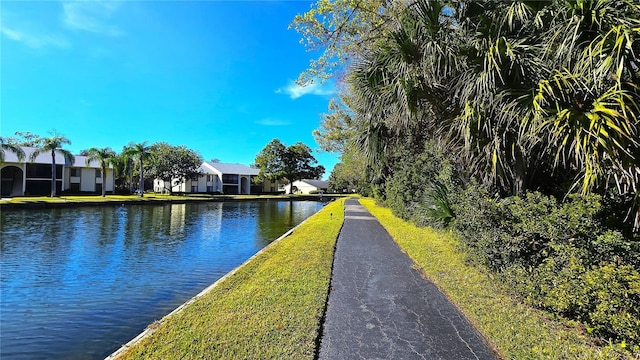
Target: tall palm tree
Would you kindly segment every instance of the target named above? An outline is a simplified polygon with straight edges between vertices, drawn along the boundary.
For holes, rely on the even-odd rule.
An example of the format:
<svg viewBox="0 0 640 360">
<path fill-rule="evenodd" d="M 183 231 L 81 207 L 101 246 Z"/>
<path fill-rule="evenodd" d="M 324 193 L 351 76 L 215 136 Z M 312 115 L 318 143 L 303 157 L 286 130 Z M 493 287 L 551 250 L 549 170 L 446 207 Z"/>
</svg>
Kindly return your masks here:
<svg viewBox="0 0 640 360">
<path fill-rule="evenodd" d="M 384 163 L 385 153 L 423 141 L 425 136 L 443 139 L 464 170 L 480 181 L 496 188 L 504 195 L 516 194 L 545 184 L 563 182 L 552 191 L 560 191 L 573 177 L 574 185 L 571 191 L 591 192 L 613 187 L 621 194 L 635 194 L 640 209 L 640 33 L 640 5 L 631 0 L 481 1 L 412 0 L 389 18 L 375 43 L 360 52 L 350 66 L 348 79 L 350 94 L 354 100 L 350 106 L 362 150 L 372 163 Z M 640 210 L 636 218 L 636 227 L 640 229 Z"/>
<path fill-rule="evenodd" d="M 131 157 L 136 158 L 139 164 L 139 171 L 140 175 L 139 180 L 139 193 L 140 197 L 144 197 L 144 171 L 143 162 L 150 157 L 151 146 L 147 145 L 147 141 L 143 141 L 145 142 L 135 144 L 135 143 L 129 144 L 124 153 Z"/>
<path fill-rule="evenodd" d="M 435 117 L 451 117 L 451 100 L 455 97 L 449 92 L 451 78 L 459 66 L 456 62 L 454 43 L 449 38 L 456 29 L 450 16 L 446 16 L 445 1 L 423 1 L 417 0 L 402 8 L 392 10 L 397 12 L 390 17 L 374 46 L 361 54 L 352 62 L 348 79 L 350 94 L 349 108 L 354 112 L 355 140 L 371 166 L 377 168 L 376 173 L 384 178 L 394 149 L 411 147 L 422 148 L 419 144 L 426 138 L 438 138 L 446 135 L 445 122 Z"/>
<path fill-rule="evenodd" d="M 102 180 L 103 182 L 101 192 L 102 197 L 106 197 L 107 165 L 111 163 L 116 157 L 116 153 L 109 147 L 104 148 L 91 148 L 86 152 L 88 153 L 86 161 L 87 167 L 91 161 L 96 160 L 100 161 L 102 174 Z M 115 181 L 115 175 L 114 177 L 114 183 Z"/>
<path fill-rule="evenodd" d="M 14 153 L 15 153 L 19 160 L 24 160 L 26 156 L 24 152 L 20 146 L 18 145 L 6 142 L 5 138 L 4 137 L 0 137 L 0 163 L 3 163 L 5 159 L 5 151 L 10 151 Z"/>
<path fill-rule="evenodd" d="M 43 138 L 41 145 L 30 154 L 29 161 L 31 162 L 35 161 L 36 157 L 42 153 L 46 152 L 50 152 L 52 157 L 51 174 L 51 197 L 56 197 L 56 151 L 63 155 L 64 159 L 68 162 L 72 164 L 75 162 L 75 157 L 68 150 L 61 148 L 65 144 L 71 144 L 69 139 L 60 135 L 54 135 L 48 138 Z"/>
</svg>

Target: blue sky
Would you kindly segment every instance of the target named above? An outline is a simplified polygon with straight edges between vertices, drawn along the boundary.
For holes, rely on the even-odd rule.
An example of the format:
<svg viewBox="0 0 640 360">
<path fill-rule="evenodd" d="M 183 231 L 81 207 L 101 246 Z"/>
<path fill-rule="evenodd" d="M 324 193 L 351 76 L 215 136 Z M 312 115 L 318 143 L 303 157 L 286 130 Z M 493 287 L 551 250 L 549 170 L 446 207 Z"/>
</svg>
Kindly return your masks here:
<svg viewBox="0 0 640 360">
<path fill-rule="evenodd" d="M 91 147 L 111 147 L 117 151 L 130 142 L 167 142 L 174 145 L 185 145 L 199 152 L 205 160 L 217 158 L 224 162 L 252 163 L 257 153 L 274 137 L 288 145 L 300 141 L 310 146 L 319 162 L 327 168 L 325 179 L 337 160 L 337 154 L 320 153 L 311 133 L 317 126 L 335 89 L 331 82 L 301 88 L 293 83 L 312 57 L 299 42 L 300 35 L 287 27 L 295 15 L 308 10 L 312 2 L 299 1 L 4 1 L 0 2 L 0 123 L 2 136 L 12 136 L 15 131 L 27 131 L 47 136 L 53 129 L 73 141 L 67 148 L 75 153 Z"/>
</svg>

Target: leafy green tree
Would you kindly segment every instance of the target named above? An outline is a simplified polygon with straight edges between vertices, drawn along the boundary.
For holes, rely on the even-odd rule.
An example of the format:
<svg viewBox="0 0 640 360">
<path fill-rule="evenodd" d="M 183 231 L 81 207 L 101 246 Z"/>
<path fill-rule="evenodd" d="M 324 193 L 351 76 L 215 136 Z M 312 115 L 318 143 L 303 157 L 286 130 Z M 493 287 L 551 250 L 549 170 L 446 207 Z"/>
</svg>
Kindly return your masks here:
<svg viewBox="0 0 640 360">
<path fill-rule="evenodd" d="M 369 196 L 370 184 L 368 180 L 368 176 L 369 170 L 364 158 L 354 145 L 344 150 L 340 157 L 341 162 L 335 165 L 329 177 L 329 187 L 335 191 L 341 192 L 345 190 L 350 193 L 354 190 L 364 196 Z"/>
<path fill-rule="evenodd" d="M 106 192 L 107 170 L 108 165 L 113 163 L 117 157 L 115 151 L 108 147 L 104 148 L 91 148 L 85 151 L 87 155 L 86 163 L 87 167 L 91 161 L 97 160 L 100 162 L 103 182 L 101 192 L 102 197 L 106 197 Z M 115 175 L 114 177 L 114 183 L 115 181 Z"/>
<path fill-rule="evenodd" d="M 0 137 L 0 163 L 3 163 L 5 159 L 5 151 L 9 151 L 15 153 L 19 160 L 24 160 L 26 156 L 24 152 L 21 147 L 21 146 L 11 143 L 7 142 L 7 139 L 3 137 Z"/>
<path fill-rule="evenodd" d="M 166 189 L 171 193 L 172 187 L 182 183 L 189 179 L 193 179 L 203 174 L 199 169 L 203 161 L 201 156 L 196 152 L 184 146 L 174 146 L 161 142 L 152 145 L 149 151 L 151 155 L 150 161 L 147 164 L 147 174 L 153 178 L 162 180 L 171 185 Z"/>
<path fill-rule="evenodd" d="M 142 197 L 144 196 L 144 161 L 150 158 L 151 154 L 150 153 L 151 147 L 147 143 L 147 141 L 140 143 L 131 143 L 125 148 L 124 153 L 129 157 L 134 158 L 138 161 L 139 167 L 139 196 Z"/>
<path fill-rule="evenodd" d="M 366 44 L 376 37 L 377 31 L 385 22 L 385 13 L 379 10 L 392 4 L 385 0 L 318 0 L 306 13 L 296 15 L 289 28 L 293 28 L 303 36 L 301 41 L 309 51 L 322 52 L 319 57 L 311 61 L 309 68 L 301 74 L 298 82 L 304 85 L 330 77 L 341 65 L 349 61 Z"/>
<path fill-rule="evenodd" d="M 281 143 L 279 139 L 274 139 L 264 147 L 256 157 L 254 166 L 260 170 L 258 175 L 255 179 L 256 182 L 262 182 L 266 179 L 270 181 L 277 181 L 286 177 L 284 173 L 285 164 L 283 155 L 286 153 L 286 146 Z"/>
<path fill-rule="evenodd" d="M 289 179 L 292 184 L 295 180 L 310 179 L 320 178 L 324 174 L 325 170 L 324 165 L 312 166 L 318 162 L 311 154 L 311 148 L 300 142 L 297 143 L 288 147 L 284 157 L 285 167 L 285 178 Z M 293 185 L 291 188 L 291 193 L 293 193 Z"/>
<path fill-rule="evenodd" d="M 71 144 L 70 140 L 63 136 L 59 135 L 54 135 L 47 138 L 42 138 L 39 147 L 34 150 L 29 157 L 29 161 L 31 162 L 35 161 L 36 157 L 42 153 L 46 152 L 50 152 L 52 157 L 51 174 L 51 197 L 56 197 L 56 152 L 61 153 L 66 161 L 72 164 L 75 162 L 75 157 L 68 150 L 61 148 L 65 144 Z"/>
<path fill-rule="evenodd" d="M 331 99 L 328 107 L 330 112 L 322 115 L 322 119 L 320 124 L 320 128 L 313 131 L 313 135 L 316 141 L 322 150 L 329 152 L 343 152 L 351 139 L 354 137 L 354 130 L 352 124 L 351 115 L 348 108 L 345 104 L 342 99 Z"/>
<path fill-rule="evenodd" d="M 255 181 L 260 182 L 265 180 L 276 181 L 285 179 L 291 184 L 295 181 L 305 179 L 312 179 L 319 178 L 324 173 L 325 169 L 322 165 L 314 166 L 317 161 L 311 154 L 311 149 L 303 143 L 299 142 L 286 148 L 278 139 L 274 139 L 267 144 L 255 158 L 255 165 L 260 171 Z M 293 185 L 289 193 L 293 194 Z"/>
</svg>

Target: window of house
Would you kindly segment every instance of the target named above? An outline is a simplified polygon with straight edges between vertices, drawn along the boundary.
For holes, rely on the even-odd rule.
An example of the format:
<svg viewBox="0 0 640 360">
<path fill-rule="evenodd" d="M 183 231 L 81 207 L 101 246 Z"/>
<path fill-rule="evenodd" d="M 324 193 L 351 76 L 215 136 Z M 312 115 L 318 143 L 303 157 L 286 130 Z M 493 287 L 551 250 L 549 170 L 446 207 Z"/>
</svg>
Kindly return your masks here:
<svg viewBox="0 0 640 360">
<path fill-rule="evenodd" d="M 223 174 L 222 179 L 223 183 L 232 183 L 237 184 L 239 179 L 239 176 L 236 174 Z"/>
<path fill-rule="evenodd" d="M 197 184 L 193 184 L 192 182 L 191 191 L 192 192 L 198 192 L 198 186 Z"/>
<path fill-rule="evenodd" d="M 101 169 L 97 169 L 95 170 L 96 172 L 96 178 L 100 178 L 102 177 L 102 173 Z"/>
<path fill-rule="evenodd" d="M 73 177 L 79 177 L 80 175 L 80 169 L 78 168 L 70 168 L 70 176 Z"/>
<path fill-rule="evenodd" d="M 214 187 L 212 185 L 208 185 L 207 188 L 207 192 L 212 193 L 210 192 L 214 192 Z"/>
<path fill-rule="evenodd" d="M 27 174 L 27 178 L 40 178 L 47 179 L 45 178 L 51 179 L 51 164 L 32 164 L 28 163 L 26 170 Z M 63 169 L 62 165 L 56 165 L 56 179 L 62 179 Z"/>
</svg>

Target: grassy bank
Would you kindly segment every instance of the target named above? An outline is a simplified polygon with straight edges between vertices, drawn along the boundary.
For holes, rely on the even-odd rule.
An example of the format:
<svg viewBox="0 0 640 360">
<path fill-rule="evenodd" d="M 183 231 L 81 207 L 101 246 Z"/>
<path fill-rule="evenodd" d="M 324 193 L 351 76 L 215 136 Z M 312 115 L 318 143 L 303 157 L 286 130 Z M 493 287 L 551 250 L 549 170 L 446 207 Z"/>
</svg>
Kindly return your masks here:
<svg viewBox="0 0 640 360">
<path fill-rule="evenodd" d="M 394 216 L 389 209 L 376 206 L 374 200 L 362 198 L 361 203 L 377 218 L 399 245 L 437 286 L 447 294 L 504 356 L 508 359 L 611 359 L 629 357 L 628 353 L 609 346 L 597 346 L 591 338 L 575 323 L 553 319 L 542 312 L 523 306 L 510 296 L 500 281 L 484 271 L 468 264 L 465 254 L 460 251 L 458 240 L 444 232 L 438 232 L 428 228 L 419 228 Z"/>
<path fill-rule="evenodd" d="M 64 196 L 53 197 L 43 196 L 30 196 L 9 198 L 0 200 L 0 206 L 17 207 L 35 205 L 67 205 L 122 203 L 150 203 L 175 202 L 208 201 L 221 201 L 266 200 L 270 199 L 277 200 L 315 199 L 321 197 L 317 195 L 217 195 L 202 194 L 182 195 L 168 195 L 162 194 L 148 193 L 142 198 L 136 195 L 108 195 L 104 197 L 98 195 Z M 329 197 L 324 194 L 324 198 Z"/>
<path fill-rule="evenodd" d="M 322 315 L 324 310 L 330 278 L 335 243 L 344 218 L 344 200 L 339 200 L 329 204 L 299 227 L 292 234 L 267 249 L 182 310 L 152 325 L 155 329 L 151 334 L 127 350 L 119 359 L 138 359 L 143 358 L 166 359 L 197 358 L 224 359 L 313 359 Z"/>
</svg>

